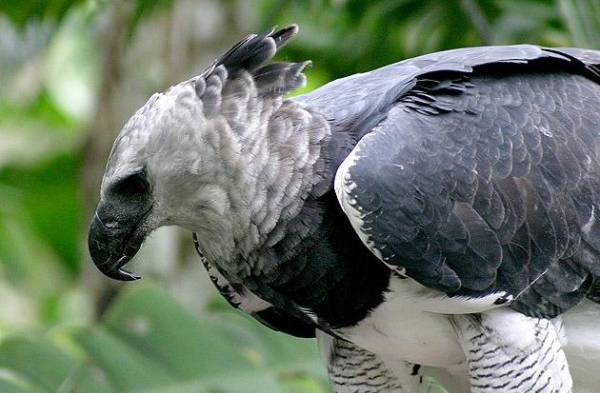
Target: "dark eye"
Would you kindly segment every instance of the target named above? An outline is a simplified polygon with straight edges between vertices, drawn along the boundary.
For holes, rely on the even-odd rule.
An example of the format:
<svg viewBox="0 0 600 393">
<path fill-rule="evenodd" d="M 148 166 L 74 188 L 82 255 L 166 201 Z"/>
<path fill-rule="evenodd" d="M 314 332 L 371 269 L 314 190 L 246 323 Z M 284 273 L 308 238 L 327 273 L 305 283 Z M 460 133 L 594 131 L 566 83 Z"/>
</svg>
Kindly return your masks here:
<svg viewBox="0 0 600 393">
<path fill-rule="evenodd" d="M 128 176 L 120 180 L 115 184 L 113 188 L 113 192 L 120 195 L 129 196 L 138 196 L 144 194 L 148 190 L 149 186 L 148 182 L 144 173 L 143 172 L 139 172 Z"/>
</svg>

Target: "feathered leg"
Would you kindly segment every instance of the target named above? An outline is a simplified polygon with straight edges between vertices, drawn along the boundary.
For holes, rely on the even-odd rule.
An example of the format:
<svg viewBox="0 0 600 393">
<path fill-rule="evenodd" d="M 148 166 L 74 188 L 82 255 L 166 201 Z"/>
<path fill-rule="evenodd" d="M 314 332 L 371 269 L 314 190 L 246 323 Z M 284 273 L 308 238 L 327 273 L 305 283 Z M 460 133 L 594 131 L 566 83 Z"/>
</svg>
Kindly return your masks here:
<svg viewBox="0 0 600 393">
<path fill-rule="evenodd" d="M 322 355 L 326 363 L 330 381 L 336 393 L 418 393 L 421 378 L 418 374 L 419 367 L 406 362 L 396 362 L 392 368 L 374 354 L 356 346 L 350 342 L 334 338 L 319 331 L 317 335 Z"/>
<path fill-rule="evenodd" d="M 572 393 L 572 382 L 566 358 L 563 352 L 559 336 L 552 322 L 545 319 L 531 318 L 509 309 L 499 309 L 476 315 L 456 316 L 455 320 L 459 333 L 462 337 L 464 350 L 468 361 L 472 393 Z"/>
</svg>

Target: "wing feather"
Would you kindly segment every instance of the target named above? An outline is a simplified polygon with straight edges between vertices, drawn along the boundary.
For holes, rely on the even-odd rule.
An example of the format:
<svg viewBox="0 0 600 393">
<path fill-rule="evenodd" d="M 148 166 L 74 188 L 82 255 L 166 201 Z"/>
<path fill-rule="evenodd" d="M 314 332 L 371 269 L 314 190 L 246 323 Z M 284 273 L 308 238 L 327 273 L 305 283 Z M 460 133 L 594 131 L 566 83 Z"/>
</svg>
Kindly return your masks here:
<svg viewBox="0 0 600 393">
<path fill-rule="evenodd" d="M 336 192 L 341 205 L 363 242 L 386 264 L 405 268 L 407 274 L 422 284 L 450 295 L 483 296 L 504 290 L 516 298 L 512 306 L 531 315 L 551 316 L 564 311 L 581 300 L 600 270 L 600 223 L 596 209 L 600 207 L 600 197 L 596 191 L 600 185 L 600 132 L 594 124 L 600 124 L 600 114 L 595 110 L 600 104 L 600 84 L 587 78 L 566 72 L 546 72 L 536 69 L 502 73 L 495 69 L 490 74 L 474 72 L 459 93 L 449 94 L 442 89 L 399 100 L 386 114 L 386 118 L 360 141 L 339 169 L 336 178 Z M 415 106 L 429 106 L 429 111 L 418 110 Z"/>
</svg>

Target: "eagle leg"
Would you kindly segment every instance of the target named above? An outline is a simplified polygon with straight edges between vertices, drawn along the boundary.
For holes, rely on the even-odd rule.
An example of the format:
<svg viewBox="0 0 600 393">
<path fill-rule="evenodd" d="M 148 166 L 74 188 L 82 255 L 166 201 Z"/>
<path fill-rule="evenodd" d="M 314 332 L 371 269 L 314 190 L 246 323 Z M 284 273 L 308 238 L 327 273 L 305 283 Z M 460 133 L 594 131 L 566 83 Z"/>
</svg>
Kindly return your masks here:
<svg viewBox="0 0 600 393">
<path fill-rule="evenodd" d="M 571 393 L 573 385 L 566 357 L 563 351 L 560 332 L 551 320 L 528 317 L 510 309 L 496 309 L 480 314 L 455 316 L 454 320 L 467 358 L 472 393 L 496 393 L 500 392 L 521 393 L 535 392 L 540 393 Z"/>
<path fill-rule="evenodd" d="M 318 330 L 317 336 L 322 356 L 326 362 L 331 385 L 336 393 L 418 393 L 422 378 L 419 373 L 420 366 L 406 362 L 395 362 L 392 367 L 374 354 L 356 346 L 351 342 L 330 336 Z"/>
</svg>

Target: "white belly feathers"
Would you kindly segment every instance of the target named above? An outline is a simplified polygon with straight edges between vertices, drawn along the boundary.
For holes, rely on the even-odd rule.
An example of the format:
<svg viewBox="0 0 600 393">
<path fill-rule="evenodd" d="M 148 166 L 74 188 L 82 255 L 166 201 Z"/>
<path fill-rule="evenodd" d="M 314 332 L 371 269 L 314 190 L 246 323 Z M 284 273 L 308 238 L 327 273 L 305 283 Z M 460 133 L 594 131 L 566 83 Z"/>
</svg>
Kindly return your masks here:
<svg viewBox="0 0 600 393">
<path fill-rule="evenodd" d="M 375 309 L 363 320 L 357 325 L 352 327 L 339 329 L 336 333 L 359 346 L 384 358 L 402 360 L 428 366 L 441 367 L 455 367 L 465 362 L 465 357 L 456 332 L 451 321 L 451 316 L 432 312 L 424 311 L 422 301 L 428 298 L 422 292 L 423 287 L 418 284 L 411 279 L 401 279 L 393 276 L 384 302 Z"/>
</svg>

